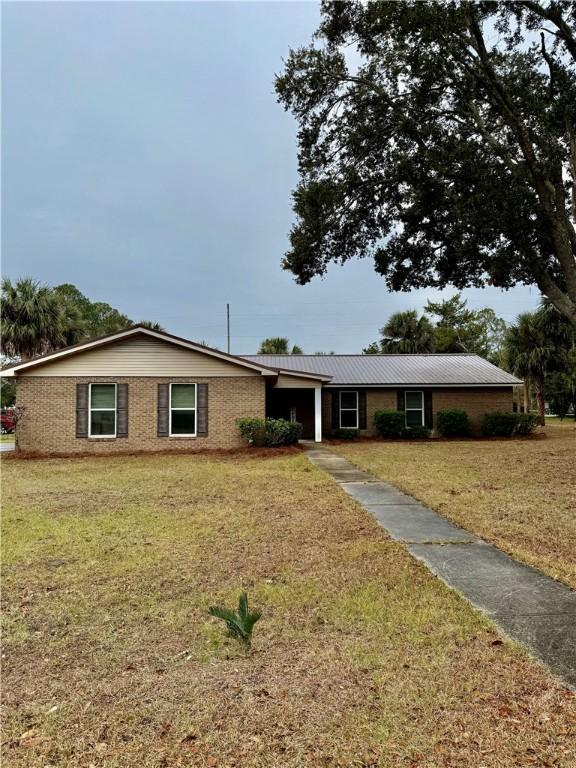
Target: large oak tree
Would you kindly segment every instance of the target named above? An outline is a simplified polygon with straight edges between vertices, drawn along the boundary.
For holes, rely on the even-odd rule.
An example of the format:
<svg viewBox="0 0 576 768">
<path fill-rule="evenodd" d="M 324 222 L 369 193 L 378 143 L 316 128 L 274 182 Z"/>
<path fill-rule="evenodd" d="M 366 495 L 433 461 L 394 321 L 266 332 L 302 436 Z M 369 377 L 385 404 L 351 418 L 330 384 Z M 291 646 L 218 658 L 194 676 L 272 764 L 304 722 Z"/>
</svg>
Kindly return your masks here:
<svg viewBox="0 0 576 768">
<path fill-rule="evenodd" d="M 570 0 L 502 2 L 339 2 L 322 4 L 322 21 L 313 45 L 292 52 L 275 84 L 280 102 L 297 117 L 300 181 L 293 195 L 297 219 L 283 264 L 303 284 L 324 273 L 330 262 L 342 263 L 353 257 L 371 256 L 391 291 L 423 287 L 535 284 L 567 318 L 576 321 L 576 6 Z"/>
</svg>

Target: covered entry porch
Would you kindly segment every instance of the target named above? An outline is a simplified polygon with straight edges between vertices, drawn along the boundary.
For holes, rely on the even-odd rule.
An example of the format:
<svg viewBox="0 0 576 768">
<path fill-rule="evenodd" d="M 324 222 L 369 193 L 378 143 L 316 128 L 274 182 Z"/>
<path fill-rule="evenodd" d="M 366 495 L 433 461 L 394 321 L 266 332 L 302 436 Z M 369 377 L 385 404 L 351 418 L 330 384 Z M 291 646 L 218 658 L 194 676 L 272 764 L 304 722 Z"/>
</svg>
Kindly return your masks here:
<svg viewBox="0 0 576 768">
<path fill-rule="evenodd" d="M 266 416 L 272 418 L 279 418 L 301 423 L 303 428 L 302 438 L 322 442 L 322 385 L 324 381 L 329 381 L 329 377 L 312 376 L 305 377 L 282 371 L 275 382 L 267 385 L 266 392 Z"/>
</svg>

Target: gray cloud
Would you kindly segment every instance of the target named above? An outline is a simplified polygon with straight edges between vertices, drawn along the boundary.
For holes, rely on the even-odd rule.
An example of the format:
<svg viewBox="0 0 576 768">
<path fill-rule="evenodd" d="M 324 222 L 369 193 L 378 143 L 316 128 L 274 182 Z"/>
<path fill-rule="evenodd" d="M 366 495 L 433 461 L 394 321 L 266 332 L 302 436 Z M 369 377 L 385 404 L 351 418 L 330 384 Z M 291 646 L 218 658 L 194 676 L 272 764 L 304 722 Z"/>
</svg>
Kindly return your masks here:
<svg viewBox="0 0 576 768">
<path fill-rule="evenodd" d="M 422 306 L 430 292 L 389 295 L 368 261 L 332 268 L 327 278 L 299 288 L 279 265 L 292 219 L 289 194 L 297 181 L 295 123 L 275 102 L 272 80 L 289 48 L 309 41 L 318 19 L 317 5 L 304 3 L 10 3 L 3 6 L 3 272 L 11 276 L 30 275 L 49 283 L 72 282 L 91 298 L 108 301 L 132 317 L 156 320 L 173 332 L 222 346 L 225 342 L 225 302 L 232 304 L 233 347 L 236 352 L 252 352 L 264 335 L 288 335 L 307 350 L 357 351 L 375 337 L 390 311 Z M 507 319 L 537 303 L 537 291 L 521 287 L 506 294 L 493 290 L 466 292 L 472 306 L 491 305 Z"/>
</svg>

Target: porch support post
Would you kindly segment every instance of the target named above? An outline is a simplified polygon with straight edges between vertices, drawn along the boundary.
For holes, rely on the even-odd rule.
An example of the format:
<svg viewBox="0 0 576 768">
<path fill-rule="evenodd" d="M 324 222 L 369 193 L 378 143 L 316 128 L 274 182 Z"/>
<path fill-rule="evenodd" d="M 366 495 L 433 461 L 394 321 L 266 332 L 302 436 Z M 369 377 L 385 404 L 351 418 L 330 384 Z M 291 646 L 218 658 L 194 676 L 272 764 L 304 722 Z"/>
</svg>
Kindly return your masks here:
<svg viewBox="0 0 576 768">
<path fill-rule="evenodd" d="M 322 442 L 322 389 L 320 385 L 314 389 L 315 401 L 315 442 Z"/>
</svg>

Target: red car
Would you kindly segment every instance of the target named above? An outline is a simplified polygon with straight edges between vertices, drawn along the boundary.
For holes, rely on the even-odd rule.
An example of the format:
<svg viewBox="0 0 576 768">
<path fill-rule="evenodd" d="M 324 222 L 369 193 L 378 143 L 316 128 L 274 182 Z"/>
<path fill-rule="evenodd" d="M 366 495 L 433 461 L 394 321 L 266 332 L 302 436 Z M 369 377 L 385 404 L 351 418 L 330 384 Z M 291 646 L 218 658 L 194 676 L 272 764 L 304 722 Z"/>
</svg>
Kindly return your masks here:
<svg viewBox="0 0 576 768">
<path fill-rule="evenodd" d="M 2 409 L 0 413 L 0 434 L 8 434 L 14 432 L 15 426 L 15 417 L 13 411 L 10 409 Z"/>
</svg>

